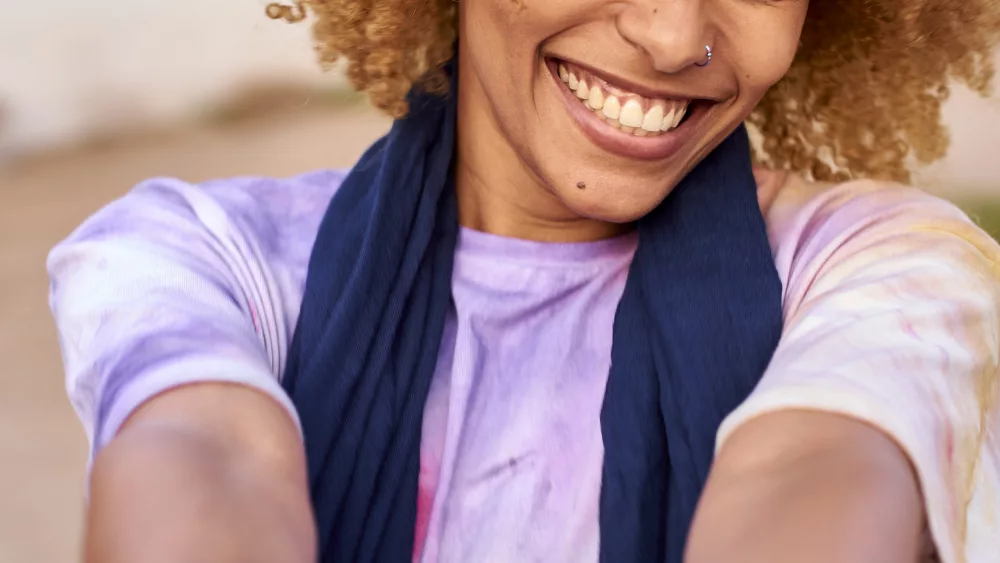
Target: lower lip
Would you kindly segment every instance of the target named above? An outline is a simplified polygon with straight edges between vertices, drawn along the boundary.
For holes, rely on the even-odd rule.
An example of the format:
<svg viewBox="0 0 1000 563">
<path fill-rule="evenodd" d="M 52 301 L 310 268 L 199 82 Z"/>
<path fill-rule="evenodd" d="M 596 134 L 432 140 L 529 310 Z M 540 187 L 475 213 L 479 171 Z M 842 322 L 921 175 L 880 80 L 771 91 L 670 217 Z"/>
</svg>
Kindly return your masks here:
<svg viewBox="0 0 1000 563">
<path fill-rule="evenodd" d="M 678 152 L 691 137 L 696 129 L 697 124 L 709 109 L 702 104 L 694 104 L 689 107 L 689 116 L 676 129 L 651 137 L 638 137 L 613 128 L 598 117 L 577 98 L 559 78 L 557 63 L 551 59 L 546 61 L 551 76 L 557 89 L 561 92 L 563 101 L 569 113 L 585 135 L 596 145 L 606 151 L 623 157 L 641 160 L 657 160 L 669 158 Z"/>
</svg>

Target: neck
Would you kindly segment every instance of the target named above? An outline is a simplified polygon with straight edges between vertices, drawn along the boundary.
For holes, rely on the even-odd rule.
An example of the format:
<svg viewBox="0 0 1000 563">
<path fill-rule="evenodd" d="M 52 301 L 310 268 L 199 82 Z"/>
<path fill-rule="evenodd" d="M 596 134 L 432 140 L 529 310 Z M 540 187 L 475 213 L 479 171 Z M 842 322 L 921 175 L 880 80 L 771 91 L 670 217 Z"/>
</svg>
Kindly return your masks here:
<svg viewBox="0 0 1000 563">
<path fill-rule="evenodd" d="M 628 231 L 631 226 L 603 222 L 576 215 L 561 202 L 529 165 L 520 159 L 490 108 L 489 101 L 474 70 L 467 63 L 469 57 L 459 57 L 459 73 L 456 158 L 454 171 L 458 202 L 460 224 L 468 228 L 502 236 L 546 242 L 579 242 L 606 239 Z"/>
</svg>

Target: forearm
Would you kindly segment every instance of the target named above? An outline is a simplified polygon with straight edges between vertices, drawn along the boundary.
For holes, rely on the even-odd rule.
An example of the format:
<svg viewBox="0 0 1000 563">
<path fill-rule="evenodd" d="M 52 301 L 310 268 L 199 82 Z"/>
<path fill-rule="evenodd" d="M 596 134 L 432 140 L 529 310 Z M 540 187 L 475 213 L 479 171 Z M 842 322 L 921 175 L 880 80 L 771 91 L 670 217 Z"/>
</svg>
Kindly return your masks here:
<svg viewBox="0 0 1000 563">
<path fill-rule="evenodd" d="M 288 452 L 250 450 L 225 433 L 213 430 L 212 423 L 192 415 L 164 417 L 159 413 L 130 425 L 97 456 L 92 473 L 84 556 L 87 563 L 177 562 L 246 563 L 263 562 L 312 563 L 315 559 L 315 533 L 309 503 L 304 469 L 300 463 L 286 463 Z M 292 445 L 302 448 L 295 435 L 291 434 Z"/>
<path fill-rule="evenodd" d="M 696 516 L 689 541 L 686 562 L 776 563 L 809 561 L 813 563 L 913 563 L 917 561 L 923 514 L 919 489 L 909 463 L 896 445 L 877 431 L 859 422 L 821 413 L 793 412 L 767 415 L 737 431 L 717 460 Z"/>
</svg>

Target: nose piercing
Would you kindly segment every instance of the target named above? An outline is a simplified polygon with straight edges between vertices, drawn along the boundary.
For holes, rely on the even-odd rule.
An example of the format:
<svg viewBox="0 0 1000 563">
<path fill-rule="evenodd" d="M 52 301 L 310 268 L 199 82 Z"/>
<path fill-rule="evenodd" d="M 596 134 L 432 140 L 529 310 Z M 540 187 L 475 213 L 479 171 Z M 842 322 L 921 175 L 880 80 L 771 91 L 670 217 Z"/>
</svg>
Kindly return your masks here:
<svg viewBox="0 0 1000 563">
<path fill-rule="evenodd" d="M 706 58 L 704 62 L 700 63 L 694 63 L 696 66 L 703 67 L 707 66 L 711 61 L 712 59 L 712 51 L 711 46 L 707 45 L 705 46 L 706 52 Z"/>
</svg>

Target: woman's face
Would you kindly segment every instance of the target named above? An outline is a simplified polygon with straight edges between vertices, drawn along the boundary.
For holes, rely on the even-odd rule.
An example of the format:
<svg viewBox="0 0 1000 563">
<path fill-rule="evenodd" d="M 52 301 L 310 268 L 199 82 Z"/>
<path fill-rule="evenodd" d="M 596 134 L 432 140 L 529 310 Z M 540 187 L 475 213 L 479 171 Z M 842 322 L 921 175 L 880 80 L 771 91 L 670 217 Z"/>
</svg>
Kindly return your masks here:
<svg viewBox="0 0 1000 563">
<path fill-rule="evenodd" d="M 792 63 L 809 0 L 463 0 L 460 9 L 462 118 L 494 132 L 520 161 L 529 174 L 574 215 L 618 223 L 635 220 L 659 204 L 680 179 L 744 120 L 769 87 L 780 79 Z M 706 45 L 711 47 L 712 60 L 704 67 L 707 58 Z"/>
</svg>

